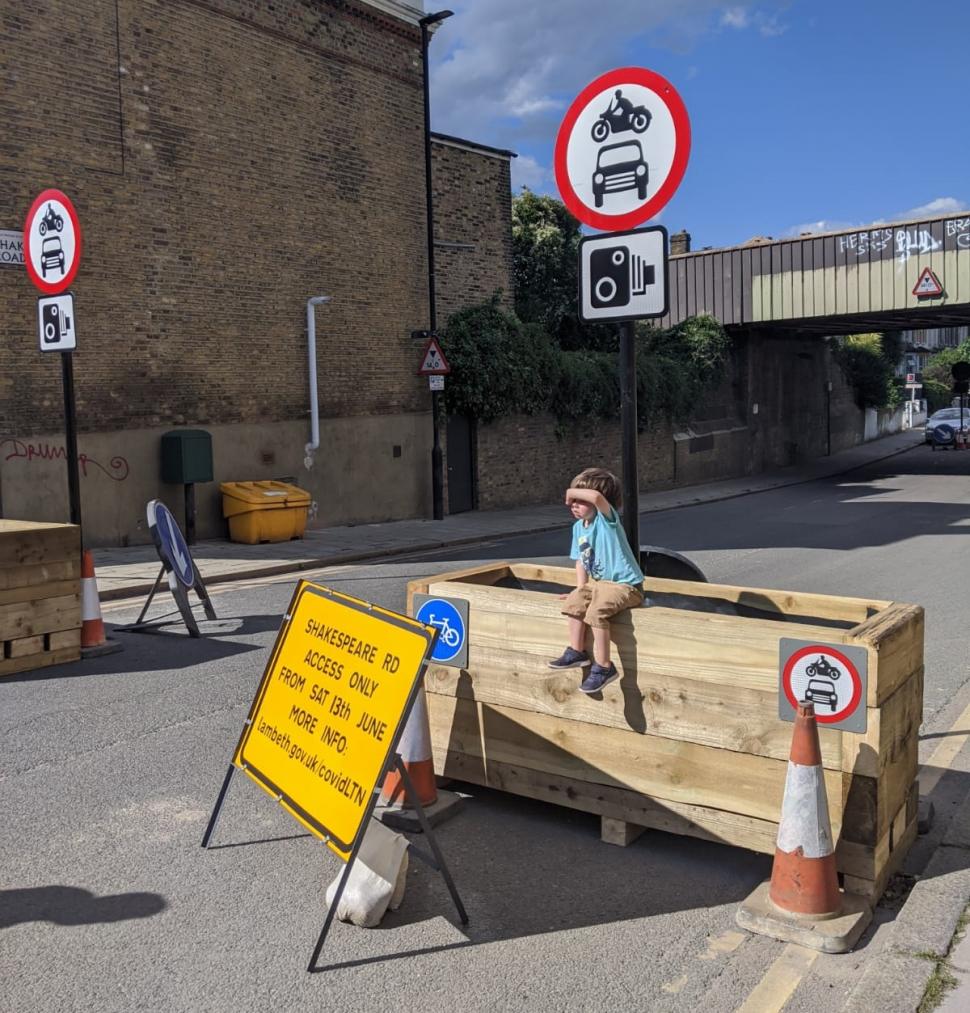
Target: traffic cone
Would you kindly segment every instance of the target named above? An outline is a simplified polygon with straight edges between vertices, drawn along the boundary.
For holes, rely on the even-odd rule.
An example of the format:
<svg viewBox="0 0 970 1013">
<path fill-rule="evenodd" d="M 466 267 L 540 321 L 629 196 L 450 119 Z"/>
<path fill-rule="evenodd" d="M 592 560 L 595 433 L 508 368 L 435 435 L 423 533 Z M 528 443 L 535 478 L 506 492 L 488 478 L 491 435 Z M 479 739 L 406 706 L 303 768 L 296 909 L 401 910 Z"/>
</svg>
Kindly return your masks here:
<svg viewBox="0 0 970 1013">
<path fill-rule="evenodd" d="M 399 741 L 397 748 L 422 807 L 433 805 L 438 799 L 432 756 L 430 727 L 423 683 L 418 690 L 409 717 Z M 407 808 L 413 808 L 406 795 L 403 780 L 397 769 L 392 769 L 386 774 L 380 798 L 380 805 Z"/>
<path fill-rule="evenodd" d="M 92 553 L 88 550 L 83 550 L 81 572 L 81 653 L 83 658 L 97 657 L 121 651 L 123 646 L 120 642 L 106 637 L 101 611 Z"/>
<path fill-rule="evenodd" d="M 386 774 L 374 816 L 390 828 L 409 833 L 423 832 L 426 824 L 434 827 L 457 813 L 461 806 L 462 797 L 454 792 L 437 789 L 432 757 L 430 725 L 423 682 L 417 692 L 409 717 L 397 746 L 398 751 L 418 798 L 420 813 L 406 794 L 402 776 L 395 767 Z"/>
<path fill-rule="evenodd" d="M 813 703 L 803 701 L 797 709 L 769 894 L 771 900 L 781 910 L 794 914 L 830 918 L 839 913 L 841 901 L 822 765 L 818 733 Z"/>
<path fill-rule="evenodd" d="M 817 727 L 813 703 L 802 701 L 797 708 L 780 821 L 770 882 L 761 884 L 742 905 L 737 914 L 738 925 L 751 931 L 830 953 L 845 952 L 853 947 L 873 915 L 864 898 L 841 893 L 838 884 L 834 841 L 832 836 Z"/>
<path fill-rule="evenodd" d="M 98 648 L 107 642 L 101 612 L 92 554 L 90 550 L 83 550 L 82 555 L 81 578 L 81 648 Z"/>
</svg>

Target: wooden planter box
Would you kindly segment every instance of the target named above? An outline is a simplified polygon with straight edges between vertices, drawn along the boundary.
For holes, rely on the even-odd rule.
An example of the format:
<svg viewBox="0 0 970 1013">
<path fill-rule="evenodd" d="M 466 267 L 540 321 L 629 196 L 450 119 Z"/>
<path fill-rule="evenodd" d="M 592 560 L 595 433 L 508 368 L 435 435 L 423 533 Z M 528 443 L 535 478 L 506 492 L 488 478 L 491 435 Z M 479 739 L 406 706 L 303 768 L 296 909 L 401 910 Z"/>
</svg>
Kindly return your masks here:
<svg viewBox="0 0 970 1013">
<path fill-rule="evenodd" d="M 411 582 L 407 593 L 423 592 L 469 600 L 469 659 L 467 671 L 431 664 L 425 678 L 436 773 L 601 815 L 604 841 L 628 844 L 643 826 L 704 838 L 767 853 L 774 852 L 793 726 L 778 719 L 779 639 L 785 637 L 861 646 L 868 651 L 868 730 L 864 735 L 819 728 L 828 801 L 844 888 L 876 902 L 916 836 L 918 731 L 922 720 L 924 610 L 915 605 L 647 578 L 644 588 L 653 604 L 624 614 L 612 623 L 613 658 L 622 676 L 596 699 L 579 692 L 580 671 L 550 671 L 546 661 L 558 655 L 566 643 L 566 624 L 557 595 L 575 584 L 574 569 L 500 563 Z"/>
<path fill-rule="evenodd" d="M 0 640 L 4 649 L 0 662 L 0 676 L 80 659 L 80 530 L 77 526 L 12 520 L 0 520 Z"/>
</svg>

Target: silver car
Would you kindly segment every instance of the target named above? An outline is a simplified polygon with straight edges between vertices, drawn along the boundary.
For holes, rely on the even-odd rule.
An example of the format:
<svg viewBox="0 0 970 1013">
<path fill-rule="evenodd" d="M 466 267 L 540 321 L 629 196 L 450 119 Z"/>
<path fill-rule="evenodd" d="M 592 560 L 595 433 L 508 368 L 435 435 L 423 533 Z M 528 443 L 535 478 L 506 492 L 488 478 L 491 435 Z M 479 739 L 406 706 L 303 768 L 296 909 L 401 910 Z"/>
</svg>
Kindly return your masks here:
<svg viewBox="0 0 970 1013">
<path fill-rule="evenodd" d="M 927 420 L 924 431 L 926 443 L 940 442 L 947 443 L 952 442 L 953 434 L 961 428 L 961 409 L 957 406 L 938 410 Z M 962 414 L 962 424 L 964 428 L 970 427 L 970 408 L 964 408 Z M 950 431 L 948 436 L 944 429 L 938 438 L 934 441 L 933 431 L 939 426 L 946 426 Z"/>
</svg>

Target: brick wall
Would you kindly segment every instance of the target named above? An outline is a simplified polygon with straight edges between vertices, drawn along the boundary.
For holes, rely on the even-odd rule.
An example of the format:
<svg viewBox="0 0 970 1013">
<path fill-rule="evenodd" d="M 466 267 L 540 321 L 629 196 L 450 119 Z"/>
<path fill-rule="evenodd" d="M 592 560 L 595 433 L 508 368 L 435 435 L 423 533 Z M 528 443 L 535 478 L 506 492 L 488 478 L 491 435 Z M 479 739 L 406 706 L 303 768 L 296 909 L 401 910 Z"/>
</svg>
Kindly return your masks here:
<svg viewBox="0 0 970 1013">
<path fill-rule="evenodd" d="M 488 300 L 497 289 L 503 291 L 503 302 L 511 309 L 513 290 L 512 267 L 510 154 L 434 134 L 432 149 L 432 167 L 435 225 L 436 295 L 439 327 L 444 327 L 449 316 L 461 308 Z"/>
<path fill-rule="evenodd" d="M 701 401 L 689 426 L 661 427 L 638 435 L 639 486 L 645 492 L 761 472 L 827 453 L 827 423 L 833 453 L 860 443 L 863 437 L 863 414 L 854 404 L 852 392 L 825 342 L 749 333 L 738 337 L 722 378 Z M 572 477 L 585 466 L 599 465 L 620 473 L 621 432 L 619 423 L 593 420 L 563 428 L 549 415 L 506 418 L 477 429 L 478 497 L 481 508 L 509 507 L 519 504 L 556 502 Z M 826 383 L 831 381 L 833 390 L 827 396 Z"/>
<path fill-rule="evenodd" d="M 0 92 L 0 228 L 19 228 L 32 196 L 51 184 L 68 192 L 78 209 L 85 245 L 75 292 L 79 349 L 75 358 L 78 424 L 82 432 L 177 424 L 202 425 L 306 418 L 307 408 L 305 302 L 309 295 L 329 294 L 334 302 L 318 312 L 320 407 L 325 418 L 427 411 L 426 385 L 415 376 L 411 331 L 426 318 L 426 263 L 420 34 L 417 29 L 352 0 L 300 0 L 274 5 L 248 0 L 134 0 L 118 5 L 92 0 L 1 0 L 0 37 L 6 70 Z M 0 269 L 0 317 L 3 321 L 4 368 L 0 372 L 0 430 L 23 437 L 63 426 L 58 357 L 37 354 L 35 295 L 22 269 Z M 59 56 L 42 60 L 55 40 Z"/>
</svg>

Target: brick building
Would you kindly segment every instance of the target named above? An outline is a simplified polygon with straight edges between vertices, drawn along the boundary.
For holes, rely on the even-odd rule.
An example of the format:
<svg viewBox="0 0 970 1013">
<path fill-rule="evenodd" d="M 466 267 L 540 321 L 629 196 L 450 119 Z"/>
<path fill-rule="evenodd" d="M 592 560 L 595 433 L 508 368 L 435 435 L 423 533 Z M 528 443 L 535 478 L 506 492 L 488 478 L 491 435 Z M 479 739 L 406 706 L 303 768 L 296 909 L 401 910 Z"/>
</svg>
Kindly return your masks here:
<svg viewBox="0 0 970 1013">
<path fill-rule="evenodd" d="M 0 39 L 7 67 L 0 97 L 0 230 L 19 230 L 32 197 L 51 185 L 66 191 L 79 211 L 85 253 L 74 285 L 78 346 L 74 359 L 85 540 L 91 545 L 145 541 L 144 503 L 159 495 L 180 515 L 181 489 L 159 482 L 159 440 L 176 427 L 204 428 L 212 434 L 216 482 L 197 487 L 200 537 L 223 533 L 218 481 L 290 478 L 313 494 L 312 525 L 427 515 L 430 511 L 430 401 L 426 382 L 415 376 L 419 347 L 410 333 L 428 323 L 420 0 L 296 0 L 279 6 L 246 0 L 0 0 Z M 0 263 L 3 368 L 0 372 L 0 499 L 5 517 L 67 519 L 60 356 L 38 352 L 36 295 L 23 269 Z M 509 289 L 508 154 L 442 137 L 435 144 L 435 165 L 442 167 L 441 316 L 495 288 Z M 332 297 L 316 311 L 321 448 L 310 455 L 306 300 L 318 294 Z M 466 223 L 461 177 L 470 199 L 489 205 Z"/>
</svg>

